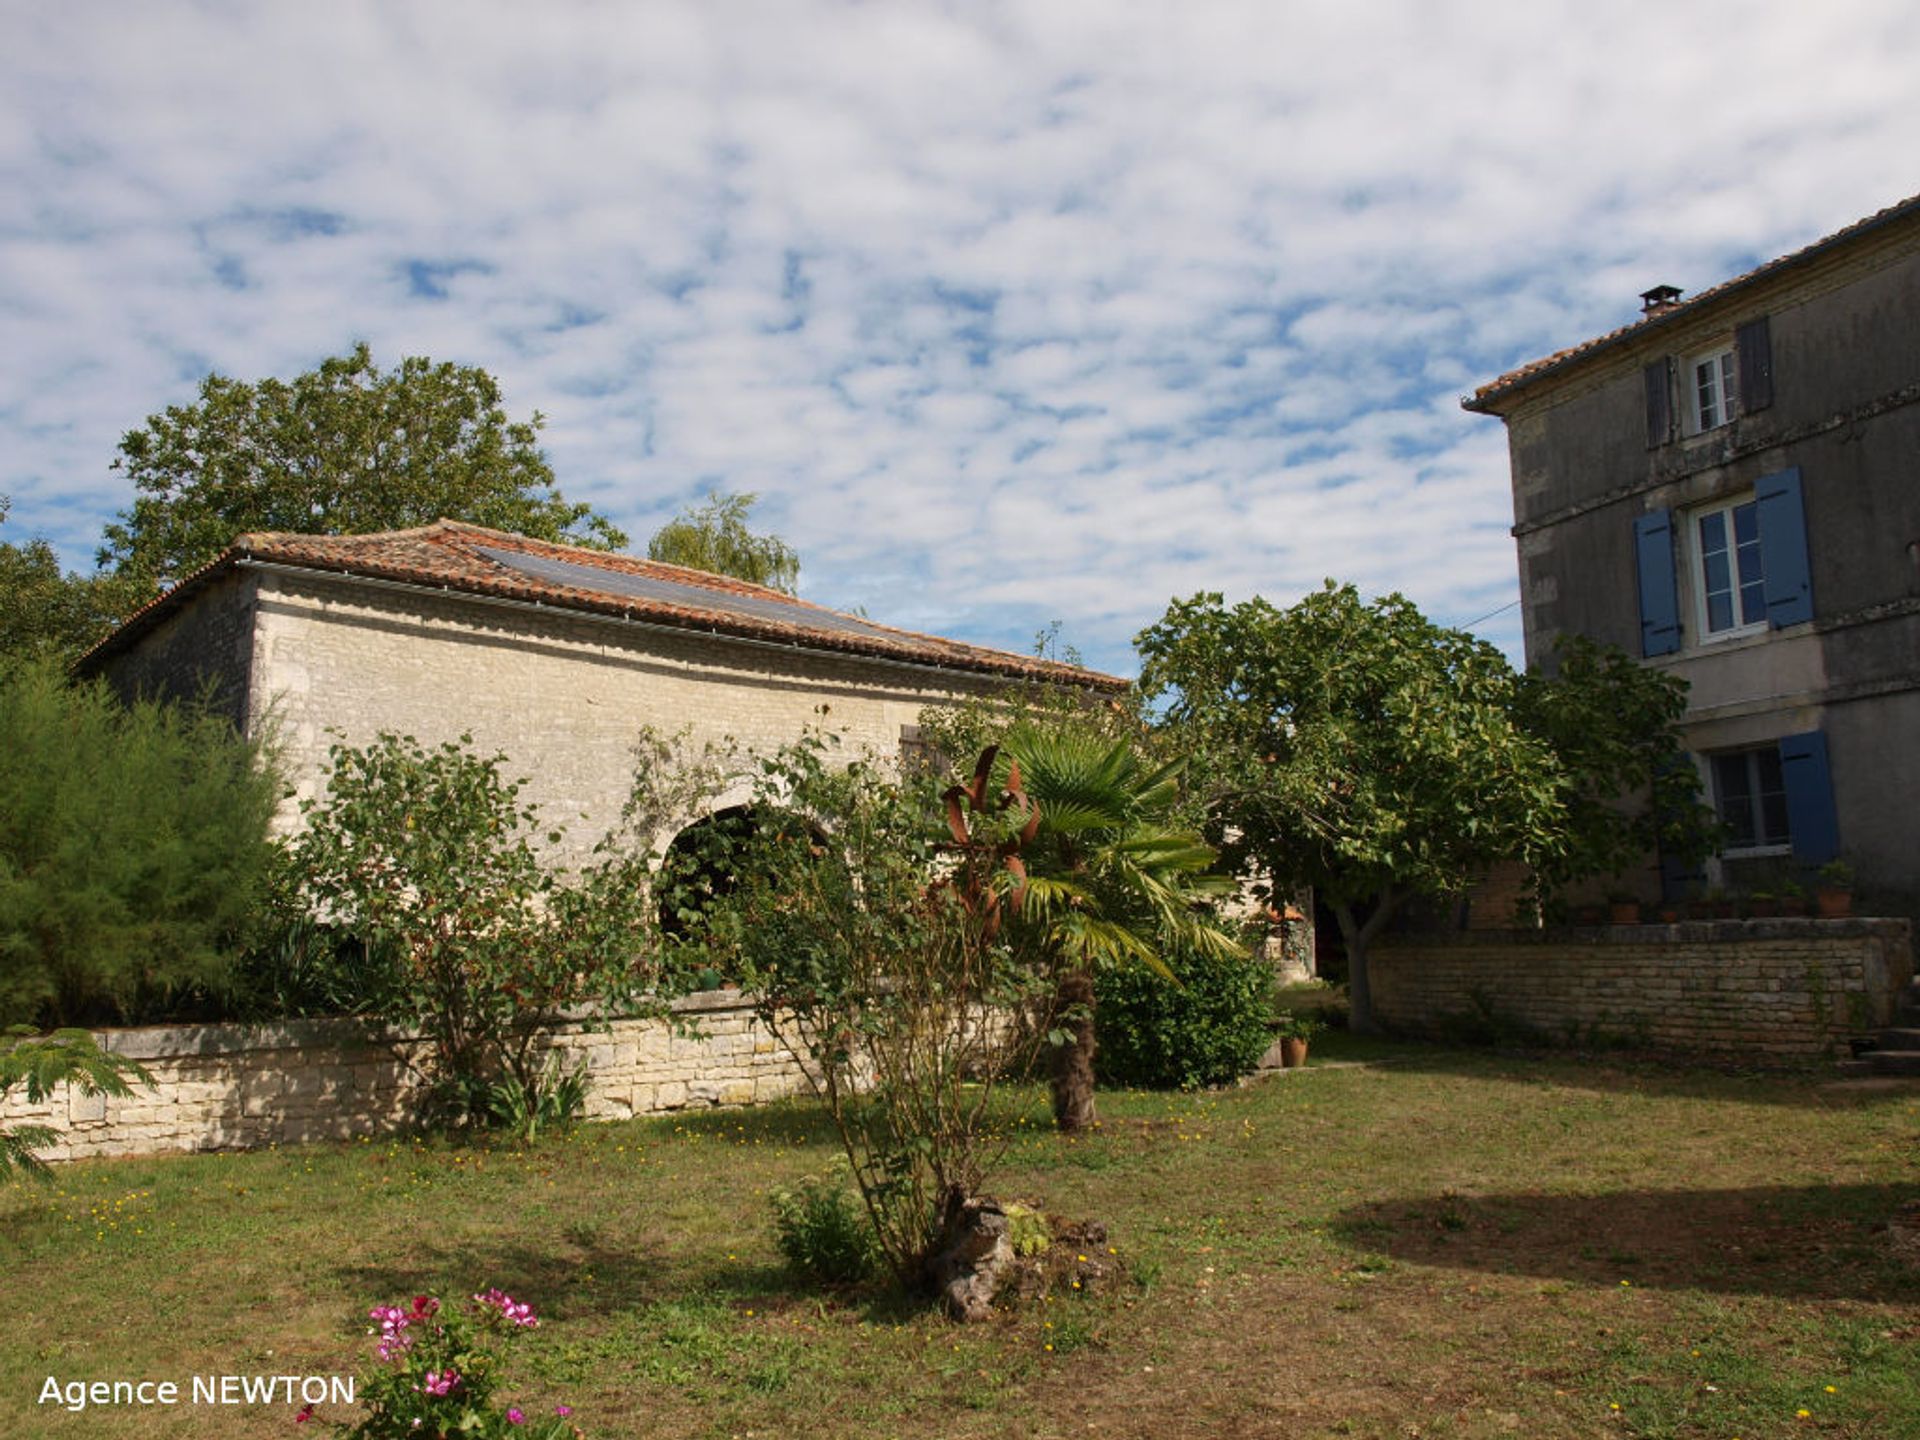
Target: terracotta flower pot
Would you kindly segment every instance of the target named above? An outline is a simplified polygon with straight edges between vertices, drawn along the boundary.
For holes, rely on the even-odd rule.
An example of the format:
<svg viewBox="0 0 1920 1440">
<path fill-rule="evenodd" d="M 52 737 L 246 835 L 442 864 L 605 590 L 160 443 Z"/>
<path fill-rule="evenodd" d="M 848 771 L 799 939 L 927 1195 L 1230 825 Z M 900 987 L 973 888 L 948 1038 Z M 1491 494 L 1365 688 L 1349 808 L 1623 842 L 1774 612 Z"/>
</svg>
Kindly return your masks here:
<svg viewBox="0 0 1920 1440">
<path fill-rule="evenodd" d="M 1846 918 L 1852 916 L 1852 891 L 1825 887 L 1816 890 L 1815 900 L 1819 918 Z"/>
<path fill-rule="evenodd" d="M 1635 925 L 1641 923 L 1641 907 L 1638 901 L 1626 901 L 1624 902 L 1611 902 L 1609 906 L 1609 923 L 1616 925 Z"/>
<path fill-rule="evenodd" d="M 1283 1068 L 1297 1068 L 1305 1065 L 1308 1052 L 1309 1043 L 1306 1039 L 1288 1036 L 1281 1039 L 1281 1056 Z"/>
</svg>

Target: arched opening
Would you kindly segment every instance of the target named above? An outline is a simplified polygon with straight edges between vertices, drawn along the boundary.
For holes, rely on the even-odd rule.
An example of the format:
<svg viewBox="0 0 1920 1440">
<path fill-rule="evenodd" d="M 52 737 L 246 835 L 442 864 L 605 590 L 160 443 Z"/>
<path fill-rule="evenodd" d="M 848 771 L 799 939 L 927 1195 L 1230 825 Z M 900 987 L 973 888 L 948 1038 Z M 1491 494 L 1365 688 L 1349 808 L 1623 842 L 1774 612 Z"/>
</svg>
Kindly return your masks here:
<svg viewBox="0 0 1920 1440">
<path fill-rule="evenodd" d="M 659 919 L 663 933 L 673 940 L 698 941 L 707 936 L 712 909 L 736 893 L 741 880 L 741 868 L 761 830 L 761 819 L 756 807 L 741 805 L 719 810 L 680 830 L 668 847 L 662 864 L 659 891 Z"/>
<path fill-rule="evenodd" d="M 760 842 L 776 825 L 788 834 L 802 834 L 815 845 L 827 844 L 827 837 L 817 824 L 795 814 L 763 806 L 739 805 L 718 810 L 681 830 L 665 850 L 657 891 L 661 931 L 671 940 L 698 946 L 711 935 L 713 911 L 736 894 L 747 877 Z"/>
</svg>

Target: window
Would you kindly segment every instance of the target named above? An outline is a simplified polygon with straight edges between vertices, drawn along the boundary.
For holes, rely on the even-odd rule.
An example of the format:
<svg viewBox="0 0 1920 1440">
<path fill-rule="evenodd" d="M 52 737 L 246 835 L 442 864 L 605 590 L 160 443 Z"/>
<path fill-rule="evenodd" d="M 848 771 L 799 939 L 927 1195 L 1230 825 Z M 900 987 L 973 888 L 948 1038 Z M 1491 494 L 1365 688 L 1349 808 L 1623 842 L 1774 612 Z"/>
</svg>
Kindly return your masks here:
<svg viewBox="0 0 1920 1440">
<path fill-rule="evenodd" d="M 1642 654 L 1648 658 L 1679 652 L 1684 646 L 1749 633 L 1767 625 L 1775 630 L 1814 619 L 1805 496 L 1797 467 L 1760 478 L 1751 494 L 1688 512 L 1653 511 L 1634 517 L 1633 536 Z"/>
<path fill-rule="evenodd" d="M 1676 428 L 1690 437 L 1727 425 L 1735 416 L 1755 416 L 1771 407 L 1774 400 L 1773 364 L 1769 318 L 1762 315 L 1735 326 L 1731 343 L 1719 342 L 1713 348 L 1681 356 L 1663 356 L 1645 365 L 1643 372 L 1646 409 L 1646 444 L 1651 449 L 1673 441 Z"/>
<path fill-rule="evenodd" d="M 1688 434 L 1700 434 L 1729 423 L 1733 417 L 1738 389 L 1736 382 L 1735 349 L 1729 345 L 1689 358 L 1683 369 L 1683 380 L 1687 397 Z"/>
<path fill-rule="evenodd" d="M 1789 811 L 1779 746 L 1773 745 L 1711 756 L 1713 801 L 1728 834 L 1726 850 L 1730 852 L 1785 848 L 1791 845 Z"/>
<path fill-rule="evenodd" d="M 1693 513 L 1691 530 L 1695 557 L 1694 581 L 1697 593 L 1697 615 L 1701 636 L 1735 635 L 1765 626 L 1768 613 L 1757 500 L 1750 498 Z"/>
</svg>

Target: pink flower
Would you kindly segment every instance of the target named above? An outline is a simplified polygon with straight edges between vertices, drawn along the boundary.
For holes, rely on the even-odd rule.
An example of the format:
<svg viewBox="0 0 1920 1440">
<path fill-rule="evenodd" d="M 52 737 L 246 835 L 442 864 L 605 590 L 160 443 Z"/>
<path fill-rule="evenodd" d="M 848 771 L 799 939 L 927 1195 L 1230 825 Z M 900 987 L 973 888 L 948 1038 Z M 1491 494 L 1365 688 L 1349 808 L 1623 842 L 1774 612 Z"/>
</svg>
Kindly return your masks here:
<svg viewBox="0 0 1920 1440">
<path fill-rule="evenodd" d="M 428 1394 L 434 1396 L 446 1396 L 460 1383 L 460 1377 L 454 1369 L 450 1368 L 444 1372 L 428 1371 L 422 1388 Z"/>
<path fill-rule="evenodd" d="M 496 1288 L 491 1288 L 483 1294 L 476 1294 L 472 1297 L 477 1304 L 487 1309 L 497 1310 L 507 1321 L 517 1326 L 531 1328 L 537 1326 L 538 1321 L 530 1304 L 515 1301 L 508 1295 Z"/>
<path fill-rule="evenodd" d="M 572 1407 L 564 1404 L 556 1404 L 555 1409 L 555 1415 L 563 1418 L 569 1416 L 573 1413 Z"/>
<path fill-rule="evenodd" d="M 294 1423 L 301 1424 L 309 1422 L 314 1417 L 315 1403 L 307 1403 L 295 1416 Z"/>
<path fill-rule="evenodd" d="M 517 1407 L 510 1407 L 507 1411 L 507 1418 L 510 1423 L 516 1425 L 523 1424 L 525 1419 L 524 1412 Z"/>
</svg>

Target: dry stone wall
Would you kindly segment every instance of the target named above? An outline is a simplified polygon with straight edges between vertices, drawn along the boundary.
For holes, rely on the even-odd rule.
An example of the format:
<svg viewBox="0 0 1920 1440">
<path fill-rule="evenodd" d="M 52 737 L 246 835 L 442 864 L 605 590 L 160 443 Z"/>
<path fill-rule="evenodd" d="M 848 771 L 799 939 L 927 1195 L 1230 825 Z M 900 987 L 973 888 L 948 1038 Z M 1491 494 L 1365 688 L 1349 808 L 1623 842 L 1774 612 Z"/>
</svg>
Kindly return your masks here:
<svg viewBox="0 0 1920 1440">
<path fill-rule="evenodd" d="M 156 1083 L 123 1098 L 88 1096 L 61 1086 L 38 1106 L 16 1093 L 0 1106 L 0 1127 L 39 1122 L 59 1130 L 58 1142 L 40 1153 L 49 1160 L 222 1150 L 350 1137 L 399 1129 L 412 1117 L 417 1077 L 408 1062 L 420 1045 L 403 1037 L 375 1043 L 352 1021 L 318 1020 L 255 1026 L 185 1026 L 101 1032 L 103 1046 L 142 1063 Z M 806 1076 L 792 1053 L 761 1025 L 736 991 L 683 999 L 670 1019 L 584 1021 L 562 1027 L 553 1044 L 569 1066 L 583 1059 L 592 1078 L 586 1112 L 590 1118 L 615 1119 L 687 1108 L 755 1104 L 807 1090 Z"/>
<path fill-rule="evenodd" d="M 1377 1015 L 1390 1028 L 1412 1033 L 1443 1033 L 1457 1016 L 1508 1023 L 1551 1037 L 1583 1042 L 1606 1037 L 1715 1055 L 1751 1055 L 1791 1060 L 1845 1052 L 1847 1038 L 1890 1023 L 1895 994 L 1913 973 L 1912 929 L 1904 919 L 1811 920 L 1791 919 L 1626 926 L 1592 930 L 1486 933 L 1382 945 L 1371 956 L 1370 975 Z"/>
</svg>

